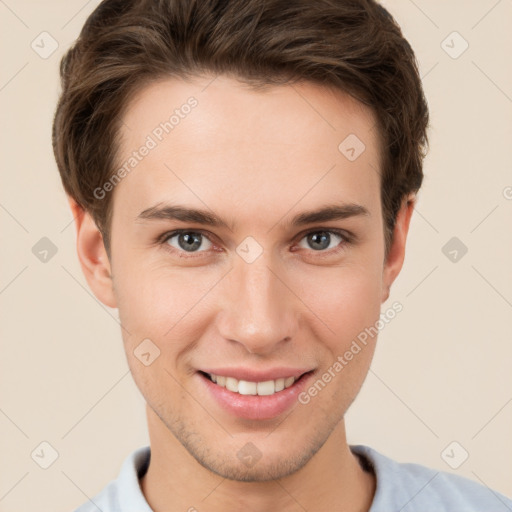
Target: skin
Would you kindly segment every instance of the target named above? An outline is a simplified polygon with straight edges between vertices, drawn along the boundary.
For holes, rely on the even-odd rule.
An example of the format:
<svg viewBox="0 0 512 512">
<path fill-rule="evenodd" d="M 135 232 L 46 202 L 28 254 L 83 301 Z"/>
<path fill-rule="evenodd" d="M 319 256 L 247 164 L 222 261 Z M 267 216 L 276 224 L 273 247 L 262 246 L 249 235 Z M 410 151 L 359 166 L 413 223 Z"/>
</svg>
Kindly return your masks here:
<svg viewBox="0 0 512 512">
<path fill-rule="evenodd" d="M 391 286 L 402 267 L 414 196 L 405 199 L 397 218 L 393 242 L 386 261 L 379 181 L 380 147 L 373 112 L 345 94 L 310 83 L 280 86 L 257 92 L 229 77 L 197 77 L 189 82 L 168 78 L 145 87 L 135 95 L 124 112 L 119 162 L 123 162 L 172 111 L 194 96 L 199 104 L 114 188 L 110 259 L 106 253 L 102 237 L 90 215 L 70 200 L 77 225 L 77 251 L 86 279 L 98 299 L 111 308 L 118 308 L 127 359 L 135 382 L 145 398 L 152 457 L 147 474 L 141 479 L 141 489 L 153 510 L 231 510 L 270 511 L 369 510 L 375 490 L 375 476 L 363 470 L 347 445 L 344 416 L 366 377 L 376 344 L 376 337 L 307 405 L 296 403 L 290 411 L 270 420 L 244 420 L 224 411 L 212 400 L 196 372 L 200 368 L 228 366 L 261 369 L 283 366 L 315 369 L 317 379 L 345 352 L 360 332 L 376 323 Z M 208 210 L 226 221 L 228 227 L 214 227 L 173 220 L 141 220 L 136 217 L 144 210 L 165 201 Z M 370 214 L 293 228 L 287 223 L 295 214 L 339 202 L 363 204 Z M 179 236 L 156 244 L 156 238 L 175 229 L 202 230 L 201 245 L 191 253 L 179 245 Z M 337 148 L 351 132 L 364 142 L 366 150 L 352 163 Z M 160 356 L 147 367 L 134 356 L 134 349 L 147 337 L 160 349 Z M 353 234 L 352 242 L 346 244 L 334 233 L 320 250 L 306 236 L 330 229 L 338 229 Z M 264 250 L 258 259 L 248 264 L 235 250 L 250 235 Z M 261 452 L 261 459 L 250 469 L 239 460 L 236 453 L 250 441 Z"/>
</svg>

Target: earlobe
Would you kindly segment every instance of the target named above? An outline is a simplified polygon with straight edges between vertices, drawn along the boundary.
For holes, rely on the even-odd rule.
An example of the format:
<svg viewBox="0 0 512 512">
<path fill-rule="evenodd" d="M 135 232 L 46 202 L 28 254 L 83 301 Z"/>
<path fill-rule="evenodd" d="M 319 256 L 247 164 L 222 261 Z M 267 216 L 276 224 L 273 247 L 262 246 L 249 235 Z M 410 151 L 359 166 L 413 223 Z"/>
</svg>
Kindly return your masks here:
<svg viewBox="0 0 512 512">
<path fill-rule="evenodd" d="M 406 241 L 411 218 L 416 202 L 416 196 L 413 194 L 403 201 L 402 206 L 397 216 L 393 235 L 393 239 L 388 256 L 384 264 L 382 287 L 382 296 L 381 303 L 385 302 L 389 296 L 391 286 L 401 270 L 405 257 L 405 253 Z"/>
<path fill-rule="evenodd" d="M 87 212 L 71 198 L 68 198 L 72 213 L 76 223 L 77 241 L 77 252 L 81 267 L 85 277 L 91 289 L 96 297 L 104 304 L 112 308 L 116 308 L 117 306 L 113 289 L 113 282 L 111 276 L 111 265 L 106 251 L 104 246 L 103 237 L 91 215 Z"/>
</svg>

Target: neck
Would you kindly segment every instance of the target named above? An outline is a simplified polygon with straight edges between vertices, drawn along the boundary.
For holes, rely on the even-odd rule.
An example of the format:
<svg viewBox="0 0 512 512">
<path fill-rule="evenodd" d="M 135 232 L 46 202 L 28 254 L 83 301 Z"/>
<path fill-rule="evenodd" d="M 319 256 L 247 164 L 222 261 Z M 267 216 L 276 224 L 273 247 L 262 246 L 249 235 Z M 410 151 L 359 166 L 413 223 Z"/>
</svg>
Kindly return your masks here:
<svg viewBox="0 0 512 512">
<path fill-rule="evenodd" d="M 218 512 L 242 508 L 256 512 L 292 511 L 307 510 L 311 512 L 318 510 L 343 510 L 349 512 L 367 512 L 371 505 L 376 485 L 374 475 L 363 470 L 357 458 L 348 447 L 343 420 L 337 425 L 324 445 L 301 469 L 281 479 L 259 482 L 246 482 L 225 479 L 199 464 L 173 435 L 151 409 L 147 407 L 151 452 L 149 468 L 140 481 L 142 492 L 154 512 L 164 512 L 170 510 L 201 510 L 207 507 L 210 512 Z"/>
</svg>

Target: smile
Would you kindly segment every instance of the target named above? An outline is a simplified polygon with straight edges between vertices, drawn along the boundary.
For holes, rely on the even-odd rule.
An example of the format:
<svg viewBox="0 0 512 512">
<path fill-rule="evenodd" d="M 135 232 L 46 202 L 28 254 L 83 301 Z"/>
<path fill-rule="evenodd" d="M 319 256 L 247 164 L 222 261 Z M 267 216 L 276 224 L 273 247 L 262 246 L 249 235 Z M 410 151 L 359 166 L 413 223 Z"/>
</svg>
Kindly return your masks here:
<svg viewBox="0 0 512 512">
<path fill-rule="evenodd" d="M 250 420 L 265 420 L 275 418 L 292 408 L 298 401 L 298 396 L 311 380 L 315 374 L 314 370 L 281 371 L 271 371 L 264 374 L 239 370 L 225 369 L 225 373 L 232 373 L 228 376 L 217 373 L 202 371 L 197 372 L 200 384 L 205 393 L 205 399 L 210 398 L 223 410 L 233 416 Z M 278 377 L 282 375 L 288 373 L 288 377 Z M 233 374 L 237 374 L 239 378 L 235 378 Z M 289 375 L 293 372 L 297 375 Z"/>
<path fill-rule="evenodd" d="M 292 386 L 297 379 L 296 377 L 280 378 L 273 380 L 271 380 L 256 382 L 235 379 L 235 378 L 206 373 L 205 374 L 208 378 L 219 386 L 225 388 L 230 391 L 242 395 L 250 395 L 269 396 L 288 388 Z"/>
</svg>

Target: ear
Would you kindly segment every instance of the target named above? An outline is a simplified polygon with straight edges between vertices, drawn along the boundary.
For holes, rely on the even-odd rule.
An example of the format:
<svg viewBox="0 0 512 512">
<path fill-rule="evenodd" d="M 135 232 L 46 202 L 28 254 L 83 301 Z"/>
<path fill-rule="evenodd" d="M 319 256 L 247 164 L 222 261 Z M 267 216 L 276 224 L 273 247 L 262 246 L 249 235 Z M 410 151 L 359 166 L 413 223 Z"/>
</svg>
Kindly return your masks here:
<svg viewBox="0 0 512 512">
<path fill-rule="evenodd" d="M 401 270 L 405 257 L 406 239 L 413 210 L 416 203 L 416 196 L 413 194 L 406 198 L 403 202 L 397 217 L 393 234 L 393 239 L 388 256 L 384 264 L 382 287 L 382 302 L 385 302 L 389 296 L 391 286 Z"/>
<path fill-rule="evenodd" d="M 74 199 L 68 197 L 68 199 L 76 225 L 77 235 L 77 252 L 82 270 L 91 290 L 100 301 L 107 306 L 113 308 L 117 308 L 113 287 L 113 283 L 111 275 L 111 266 L 105 249 L 102 235 L 90 214 L 83 209 Z"/>
</svg>

